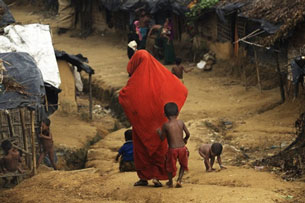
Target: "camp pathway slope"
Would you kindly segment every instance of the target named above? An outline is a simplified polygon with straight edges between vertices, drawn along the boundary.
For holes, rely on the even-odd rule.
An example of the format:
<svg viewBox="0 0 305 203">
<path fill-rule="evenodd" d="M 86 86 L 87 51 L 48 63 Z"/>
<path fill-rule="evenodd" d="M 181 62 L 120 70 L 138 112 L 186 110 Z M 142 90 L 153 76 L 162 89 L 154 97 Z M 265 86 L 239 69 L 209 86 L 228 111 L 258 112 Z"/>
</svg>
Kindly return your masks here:
<svg viewBox="0 0 305 203">
<path fill-rule="evenodd" d="M 211 173 L 205 172 L 203 162 L 198 153 L 198 143 L 204 143 L 209 141 L 209 136 L 201 136 L 201 133 L 208 134 L 208 130 L 204 124 L 204 120 L 198 121 L 189 121 L 186 125 L 188 126 L 192 136 L 187 146 L 190 152 L 189 167 L 189 172 L 185 175 L 183 183 L 183 188 L 175 189 L 177 188 L 169 189 L 165 187 L 157 189 L 151 186 L 145 187 L 134 187 L 133 185 L 138 179 L 136 172 L 119 173 L 118 164 L 114 160 L 118 149 L 124 142 L 123 134 L 126 129 L 119 130 L 110 134 L 93 146 L 88 152 L 88 161 L 85 167 L 93 167 L 99 169 L 99 172 L 103 179 L 103 188 L 100 192 L 114 200 L 120 200 L 128 202 L 139 202 L 143 201 L 150 202 L 272 202 L 284 200 L 285 195 L 292 191 L 296 188 L 301 189 L 305 184 L 289 183 L 285 182 L 274 175 L 266 172 L 258 172 L 251 168 L 228 166 L 228 169 Z M 229 146 L 225 145 L 223 158 L 224 164 L 227 164 L 227 159 L 236 156 L 235 152 L 229 149 Z M 199 132 L 198 128 L 202 129 Z"/>
<path fill-rule="evenodd" d="M 118 164 L 113 161 L 118 149 L 124 142 L 123 135 L 124 129 L 109 135 L 104 139 L 92 147 L 89 153 L 87 167 L 93 166 L 99 169 L 98 178 L 86 180 L 87 174 L 79 175 L 79 180 L 67 175 L 70 172 L 52 172 L 52 175 L 40 175 L 31 180 L 24 181 L 21 185 L 12 190 L 5 192 L 0 198 L 14 195 L 21 199 L 27 197 L 28 201 L 35 200 L 33 192 L 24 193 L 25 187 L 30 189 L 38 186 L 43 187 L 46 195 L 45 201 L 52 201 L 55 197 L 60 188 L 65 188 L 67 192 L 60 192 L 64 200 L 76 198 L 80 202 L 79 194 L 86 193 L 81 198 L 86 201 L 106 198 L 112 201 L 137 202 L 169 202 L 173 201 L 182 202 L 271 202 L 277 201 L 286 203 L 288 194 L 293 196 L 304 186 L 297 182 L 287 183 L 270 173 L 258 172 L 245 166 L 236 168 L 230 165 L 229 159 L 235 159 L 237 156 L 236 152 L 226 145 L 232 145 L 237 148 L 245 146 L 256 152 L 262 152 L 266 156 L 265 148 L 261 148 L 262 143 L 269 148 L 282 142 L 290 142 L 294 139 L 293 134 L 293 124 L 300 110 L 299 106 L 289 102 L 263 113 L 258 114 L 262 109 L 268 109 L 268 106 L 280 100 L 279 89 L 264 91 L 261 95 L 256 88 L 250 88 L 247 92 L 240 83 L 231 78 L 216 75 L 217 70 L 223 68 L 219 66 L 209 73 L 205 73 L 195 70 L 185 75 L 184 82 L 189 91 L 189 95 L 179 117 L 185 121 L 190 130 L 192 136 L 188 145 L 191 152 L 190 161 L 190 170 L 185 177 L 184 188 L 180 189 L 154 188 L 150 187 L 138 188 L 133 187 L 133 183 L 138 180 L 135 173 L 118 173 Z M 128 77 L 126 66 L 128 61 L 125 43 L 109 35 L 104 37 L 97 35 L 90 36 L 85 40 L 73 38 L 68 33 L 60 36 L 53 34 L 53 40 L 55 48 L 73 54 L 81 53 L 89 59 L 90 64 L 96 71 L 92 84 L 98 87 L 118 90 L 126 84 Z M 223 158 L 224 163 L 228 165 L 228 170 L 215 173 L 205 173 L 203 164 L 197 152 L 198 144 L 216 141 L 204 124 L 205 120 L 216 121 L 222 117 L 233 122 L 233 127 L 221 140 L 226 140 Z M 16 8 L 11 10 L 18 21 L 29 22 L 38 21 L 41 16 L 32 14 L 25 10 Z M 57 179 L 61 179 L 61 185 L 49 187 L 50 176 L 56 183 Z M 74 187 L 84 182 L 92 189 L 92 191 L 84 190 L 80 187 Z M 53 20 L 45 20 L 51 24 Z M 279 134 L 279 126 L 283 133 Z M 72 187 L 76 192 L 70 192 Z M 70 184 L 72 179 L 74 184 Z M 216 196 L 217 191 L 220 195 Z"/>
</svg>

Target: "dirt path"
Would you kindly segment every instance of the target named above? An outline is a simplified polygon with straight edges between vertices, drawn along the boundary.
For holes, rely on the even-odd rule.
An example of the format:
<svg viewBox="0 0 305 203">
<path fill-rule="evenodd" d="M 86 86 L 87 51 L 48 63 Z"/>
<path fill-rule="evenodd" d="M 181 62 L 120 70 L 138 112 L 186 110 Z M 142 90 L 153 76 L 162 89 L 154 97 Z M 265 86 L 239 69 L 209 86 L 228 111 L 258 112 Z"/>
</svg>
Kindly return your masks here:
<svg viewBox="0 0 305 203">
<path fill-rule="evenodd" d="M 111 133 L 91 148 L 88 153 L 87 167 L 98 169 L 98 173 L 94 173 L 95 170 L 70 172 L 63 171 L 42 173 L 30 179 L 26 180 L 12 190 L 5 191 L 0 196 L 1 202 L 138 202 L 256 202 L 304 202 L 305 200 L 302 194 L 305 184 L 300 182 L 285 182 L 280 177 L 268 172 L 257 171 L 250 167 L 250 162 L 275 153 L 294 139 L 294 132 L 293 123 L 302 109 L 302 102 L 298 101 L 294 103 L 288 102 L 265 112 L 273 104 L 279 101 L 279 90 L 275 89 L 261 93 L 254 87 L 246 91 L 238 81 L 230 78 L 217 76 L 221 70 L 216 70 L 210 73 L 204 73 L 197 70 L 185 75 L 185 84 L 189 91 L 189 96 L 179 117 L 186 121 L 191 133 L 191 137 L 188 147 L 191 153 L 189 163 L 190 170 L 185 176 L 183 189 L 156 188 L 148 187 L 138 188 L 132 186 L 137 179 L 136 173 L 119 173 L 118 164 L 113 161 L 118 149 L 124 142 L 123 135 L 124 129 Z M 107 36 L 103 37 L 95 35 L 84 40 L 69 37 L 69 33 L 61 36 L 53 34 L 54 47 L 74 54 L 81 53 L 89 58 L 90 64 L 96 71 L 94 78 L 94 84 L 119 89 L 126 84 L 128 77 L 126 72 L 127 56 L 123 45 L 120 41 Z M 212 173 L 206 173 L 201 159 L 198 154 L 197 149 L 201 143 L 209 143 L 214 141 L 220 141 L 224 144 L 223 161 L 229 169 Z M 54 24 L 54 20 L 43 20 L 40 15 L 29 14 L 26 9 L 15 8 L 11 9 L 17 21 L 28 22 L 42 22 Z M 233 128 L 222 131 L 219 123 L 225 120 L 232 122 Z M 250 158 L 246 160 L 239 150 L 241 147 Z M 70 125 L 64 121 L 56 124 L 63 127 Z M 220 132 L 211 129 L 207 123 L 219 128 Z M 59 130 L 56 136 L 60 137 L 64 134 Z M 78 131 L 78 126 L 74 125 L 73 130 Z M 46 195 L 41 197 L 41 191 Z M 61 142 L 60 138 L 56 142 Z"/>
</svg>

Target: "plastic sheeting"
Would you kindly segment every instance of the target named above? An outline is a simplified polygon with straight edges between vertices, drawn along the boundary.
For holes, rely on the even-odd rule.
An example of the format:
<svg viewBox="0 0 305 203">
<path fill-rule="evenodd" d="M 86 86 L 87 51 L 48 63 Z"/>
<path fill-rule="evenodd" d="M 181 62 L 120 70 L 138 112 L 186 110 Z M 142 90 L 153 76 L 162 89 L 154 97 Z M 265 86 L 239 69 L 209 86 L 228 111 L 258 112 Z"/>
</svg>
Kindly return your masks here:
<svg viewBox="0 0 305 203">
<path fill-rule="evenodd" d="M 222 23 L 227 23 L 227 21 L 225 17 L 225 15 L 227 15 L 233 12 L 235 12 L 242 8 L 246 3 L 240 2 L 236 2 L 234 3 L 230 3 L 220 6 L 216 7 L 216 12 L 220 21 L 224 22 Z"/>
<path fill-rule="evenodd" d="M 67 53 L 63 51 L 61 51 L 55 50 L 55 54 L 57 59 L 64 60 L 68 62 L 77 67 L 77 71 L 79 72 L 84 71 L 89 74 L 94 74 L 94 70 L 88 65 L 84 63 L 88 63 L 88 59 L 80 54 L 76 55 L 72 55 Z"/>
<path fill-rule="evenodd" d="M 216 7 L 216 12 L 218 16 L 218 17 L 223 23 L 227 23 L 225 16 L 226 15 L 232 14 L 234 12 L 238 12 L 238 16 L 241 17 L 245 18 L 249 20 L 260 24 L 261 29 L 262 29 L 269 34 L 273 34 L 277 32 L 280 29 L 281 25 L 282 24 L 273 24 L 269 22 L 262 19 L 257 19 L 249 18 L 241 11 L 243 7 L 247 5 L 250 2 L 236 2 L 234 3 L 229 3 Z"/>
<path fill-rule="evenodd" d="M 49 25 L 35 24 L 30 24 L 28 25 L 11 25 L 4 28 L 4 35 L 0 37 L 0 42 L 1 46 L 0 49 L 0 53 L 11 52 L 26 52 L 30 54 L 34 59 L 38 67 L 41 71 L 43 77 L 43 81 L 57 88 L 59 88 L 61 82 L 58 68 L 51 37 Z"/>
<path fill-rule="evenodd" d="M 6 71 L 4 72 L 4 76 L 12 78 L 18 83 L 25 88 L 25 92 L 28 94 L 21 94 L 16 91 L 4 91 L 8 87 L 3 86 L 2 90 L 0 93 L 0 109 L 11 109 L 19 107 L 27 107 L 31 106 L 34 108 L 38 106 L 43 102 L 42 98 L 44 97 L 45 93 L 44 83 L 42 78 L 42 74 L 36 65 L 34 60 L 29 54 L 25 53 L 0 53 L 0 59 L 4 60 L 4 64 Z"/>
<path fill-rule="evenodd" d="M 184 15 L 184 13 L 188 11 L 187 6 L 191 1 L 189 0 L 152 0 L 148 0 L 147 2 L 149 6 L 149 9 L 151 13 L 155 13 L 165 11 L 171 11 L 176 14 L 180 15 Z"/>
<path fill-rule="evenodd" d="M 190 0 L 122 0 L 99 0 L 100 5 L 111 11 L 125 10 L 126 11 L 133 11 L 137 8 L 142 6 L 145 5 L 147 10 L 148 10 L 153 14 L 162 11 L 171 11 L 177 14 L 182 15 L 187 11 L 187 5 L 192 1 Z"/>
<path fill-rule="evenodd" d="M 0 27 L 4 27 L 10 24 L 15 23 L 15 20 L 8 8 L 6 4 L 2 1 L 4 0 L 0 0 L 0 8 L 2 8 L 4 12 L 3 11 L 3 15 L 0 14 Z"/>
</svg>

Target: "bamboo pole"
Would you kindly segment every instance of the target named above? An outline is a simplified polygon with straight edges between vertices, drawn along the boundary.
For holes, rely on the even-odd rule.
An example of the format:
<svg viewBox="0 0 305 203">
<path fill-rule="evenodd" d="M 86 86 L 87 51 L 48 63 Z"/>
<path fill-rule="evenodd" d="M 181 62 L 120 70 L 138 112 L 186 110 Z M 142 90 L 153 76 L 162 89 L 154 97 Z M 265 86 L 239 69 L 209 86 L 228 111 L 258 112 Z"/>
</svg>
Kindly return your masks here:
<svg viewBox="0 0 305 203">
<path fill-rule="evenodd" d="M 254 45 L 253 47 L 255 59 L 255 63 L 257 75 L 257 80 L 259 89 L 262 93 L 262 86 L 260 77 L 260 73 L 258 64 L 257 53 Z"/>
<path fill-rule="evenodd" d="M 25 118 L 24 117 L 24 109 L 19 108 L 21 109 L 19 109 L 20 117 L 21 124 L 22 130 L 23 140 L 24 146 L 24 150 L 27 152 L 28 152 L 28 138 L 26 134 Z M 30 156 L 27 154 L 26 157 L 26 163 L 29 168 L 30 168 Z"/>
<path fill-rule="evenodd" d="M 92 115 L 92 74 L 89 74 L 89 118 L 91 121 L 93 116 Z"/>
<path fill-rule="evenodd" d="M 277 71 L 279 78 L 279 82 L 281 97 L 283 104 L 285 101 L 285 95 L 284 84 L 280 69 L 279 58 L 279 54 L 280 53 L 276 52 L 276 57 Z"/>
<path fill-rule="evenodd" d="M 13 147 L 19 150 L 28 155 L 32 155 L 32 153 L 31 153 L 27 151 L 26 151 L 20 147 L 14 144 L 12 144 Z"/>
<path fill-rule="evenodd" d="M 48 102 L 47 95 L 45 95 L 45 108 L 47 113 L 49 111 L 48 106 Z"/>
<path fill-rule="evenodd" d="M 10 133 L 10 137 L 14 137 L 15 135 L 12 121 L 10 115 L 9 111 L 6 110 L 5 112 L 7 116 L 8 125 Z"/>
<path fill-rule="evenodd" d="M 0 111 L 0 131 L 1 139 L 4 139 L 4 136 L 2 131 L 3 127 L 3 126 L 2 122 L 3 124 L 2 119 L 2 112 L 4 111 Z"/>
<path fill-rule="evenodd" d="M 32 159 L 33 175 L 36 175 L 36 155 L 35 140 L 35 111 L 31 111 L 31 130 L 32 146 Z"/>
<path fill-rule="evenodd" d="M 3 174 L 0 174 L 0 178 L 11 177 L 18 177 L 22 176 L 29 175 L 29 173 L 7 173 Z"/>
</svg>

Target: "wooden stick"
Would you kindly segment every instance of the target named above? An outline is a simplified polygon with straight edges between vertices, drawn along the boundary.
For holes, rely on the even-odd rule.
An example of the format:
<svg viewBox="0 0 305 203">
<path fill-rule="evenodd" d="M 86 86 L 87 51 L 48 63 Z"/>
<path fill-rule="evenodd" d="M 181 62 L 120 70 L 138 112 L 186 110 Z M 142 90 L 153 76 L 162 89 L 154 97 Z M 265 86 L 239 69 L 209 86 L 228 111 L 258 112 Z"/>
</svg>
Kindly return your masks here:
<svg viewBox="0 0 305 203">
<path fill-rule="evenodd" d="M 2 119 L 2 111 L 0 111 L 0 131 L 1 139 L 4 139 L 4 136 L 1 129 L 3 129 L 2 122 L 3 124 Z"/>
<path fill-rule="evenodd" d="M 27 151 L 26 151 L 20 147 L 14 144 L 12 144 L 13 147 L 19 150 L 28 155 L 32 155 L 32 153 L 31 153 Z"/>
<path fill-rule="evenodd" d="M 258 86 L 260 91 L 262 92 L 262 86 L 260 77 L 260 73 L 258 63 L 257 54 L 256 49 L 257 48 L 253 47 L 255 59 L 255 63 L 257 75 Z"/>
<path fill-rule="evenodd" d="M 33 175 L 36 175 L 36 155 L 35 140 L 35 124 L 34 126 L 35 122 L 35 111 L 31 111 L 31 130 L 32 146 L 32 157 L 33 171 Z"/>
<path fill-rule="evenodd" d="M 47 113 L 48 111 L 48 104 L 47 95 L 45 95 L 45 107 Z"/>
<path fill-rule="evenodd" d="M 18 176 L 16 177 L 28 175 L 31 173 L 9 173 L 1 174 L 0 172 L 0 178 L 9 177 L 13 177 Z"/>
<path fill-rule="evenodd" d="M 8 125 L 10 133 L 10 136 L 13 137 L 15 136 L 13 125 L 10 115 L 9 111 L 5 111 L 7 116 Z"/>
<path fill-rule="evenodd" d="M 279 58 L 279 54 L 278 52 L 274 53 L 276 54 L 276 61 L 277 67 L 277 71 L 279 78 L 279 82 L 281 97 L 283 104 L 285 101 L 285 95 L 284 84 L 280 69 Z"/>
<path fill-rule="evenodd" d="M 24 117 L 24 109 L 19 108 L 21 109 L 19 109 L 20 117 L 21 124 L 22 130 L 23 140 L 25 152 L 26 150 L 28 153 L 28 138 L 26 134 L 25 118 Z M 29 168 L 30 166 L 30 157 L 27 153 L 26 158 L 26 163 Z"/>
<path fill-rule="evenodd" d="M 93 116 L 92 115 L 92 74 L 89 74 L 89 118 L 91 121 Z"/>
</svg>

